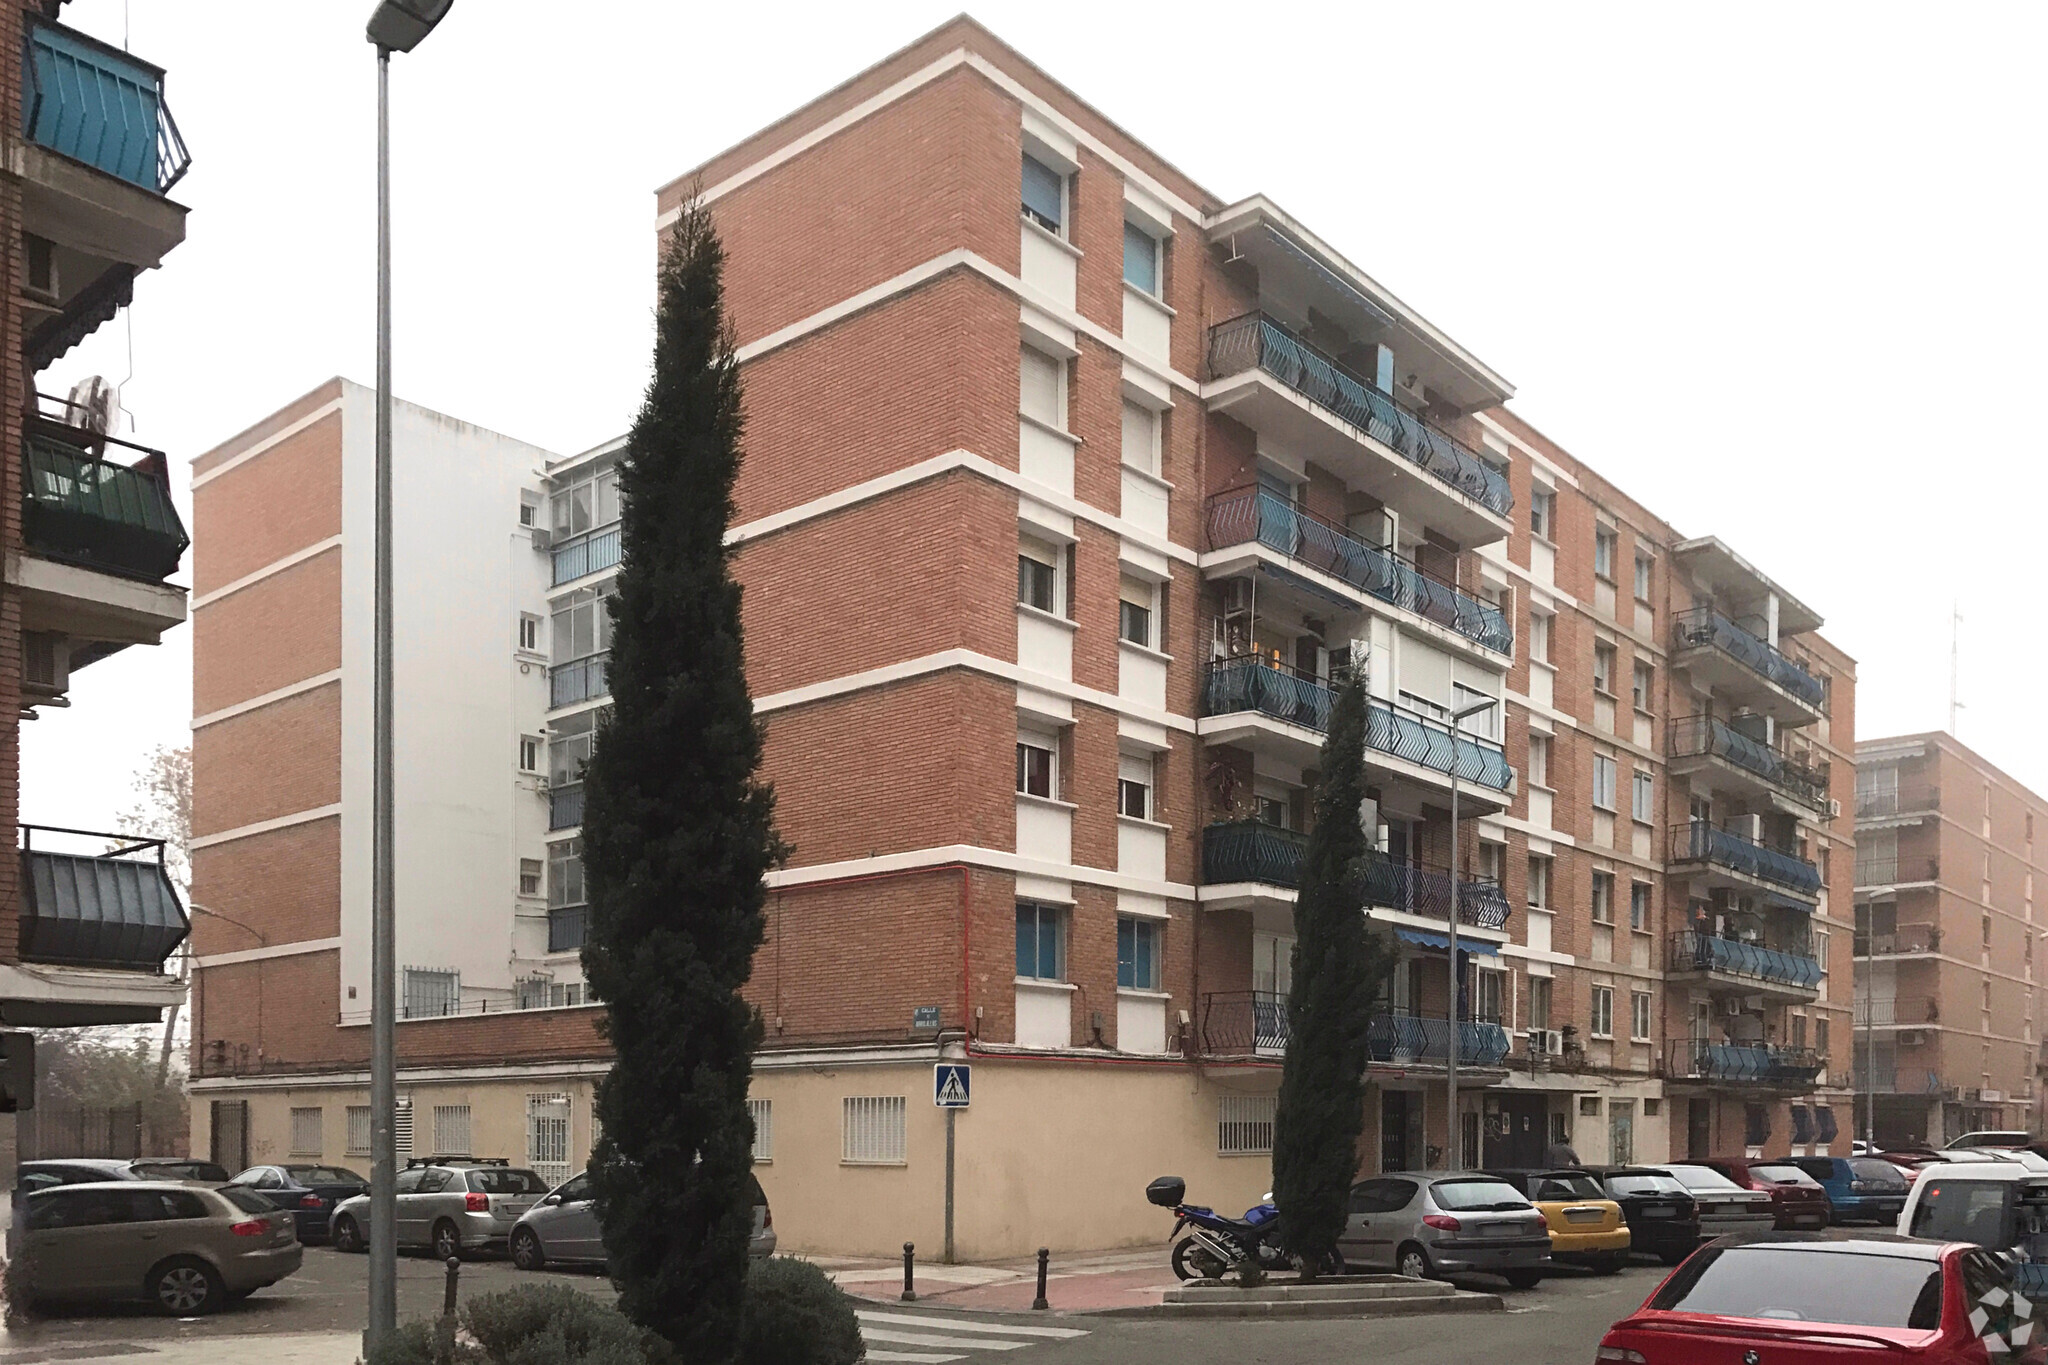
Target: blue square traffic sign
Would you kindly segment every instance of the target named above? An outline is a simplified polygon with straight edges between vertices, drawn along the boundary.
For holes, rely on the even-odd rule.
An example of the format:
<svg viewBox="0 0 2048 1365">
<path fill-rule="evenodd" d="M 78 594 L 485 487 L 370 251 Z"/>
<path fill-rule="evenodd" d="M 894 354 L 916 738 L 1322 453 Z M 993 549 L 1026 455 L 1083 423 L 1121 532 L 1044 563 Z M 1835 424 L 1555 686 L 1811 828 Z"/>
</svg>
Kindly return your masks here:
<svg viewBox="0 0 2048 1365">
<path fill-rule="evenodd" d="M 964 1109 L 969 1107 L 970 1087 L 970 1065 L 941 1063 L 935 1066 L 934 1079 L 934 1102 L 936 1107 L 943 1109 Z"/>
</svg>

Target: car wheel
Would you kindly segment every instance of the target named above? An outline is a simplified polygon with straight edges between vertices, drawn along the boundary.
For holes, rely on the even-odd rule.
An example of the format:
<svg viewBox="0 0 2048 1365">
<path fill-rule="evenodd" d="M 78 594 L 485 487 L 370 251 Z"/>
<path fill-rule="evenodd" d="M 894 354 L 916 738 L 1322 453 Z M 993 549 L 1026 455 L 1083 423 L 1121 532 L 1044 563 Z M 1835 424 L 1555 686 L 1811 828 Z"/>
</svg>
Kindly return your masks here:
<svg viewBox="0 0 2048 1365">
<path fill-rule="evenodd" d="M 166 1315 L 177 1317 L 197 1316 L 214 1311 L 224 1303 L 227 1296 L 219 1275 L 205 1262 L 192 1258 L 178 1258 L 164 1263 L 152 1271 L 147 1281 L 149 1297 Z"/>
<path fill-rule="evenodd" d="M 1540 1272 L 1532 1270 L 1514 1270 L 1503 1272 L 1503 1277 L 1510 1287 L 1517 1290 L 1531 1290 L 1537 1287 L 1543 1278 Z"/>
<path fill-rule="evenodd" d="M 1180 1280 L 1202 1279 L 1220 1279 L 1227 1269 L 1210 1253 L 1202 1248 L 1191 1238 L 1185 1238 L 1174 1246 L 1171 1256 L 1171 1267 Z"/>
<path fill-rule="evenodd" d="M 364 1252 L 367 1248 L 366 1243 L 353 1219 L 343 1215 L 335 1220 L 331 1235 L 331 1243 L 337 1251 L 352 1254 Z"/>
<path fill-rule="evenodd" d="M 460 1258 L 462 1249 L 461 1240 L 456 1226 L 448 1220 L 441 1220 L 434 1225 L 432 1232 L 432 1249 L 436 1259 L 444 1261 L 452 1257 Z"/>
<path fill-rule="evenodd" d="M 513 1264 L 522 1271 L 539 1271 L 545 1267 L 546 1259 L 540 1240 L 532 1230 L 523 1228 L 515 1231 L 511 1240 L 510 1251 Z"/>
<path fill-rule="evenodd" d="M 1396 1272 L 1409 1278 L 1422 1279 L 1431 1277 L 1432 1272 L 1428 1254 L 1421 1245 L 1410 1242 L 1402 1245 L 1396 1255 Z"/>
</svg>

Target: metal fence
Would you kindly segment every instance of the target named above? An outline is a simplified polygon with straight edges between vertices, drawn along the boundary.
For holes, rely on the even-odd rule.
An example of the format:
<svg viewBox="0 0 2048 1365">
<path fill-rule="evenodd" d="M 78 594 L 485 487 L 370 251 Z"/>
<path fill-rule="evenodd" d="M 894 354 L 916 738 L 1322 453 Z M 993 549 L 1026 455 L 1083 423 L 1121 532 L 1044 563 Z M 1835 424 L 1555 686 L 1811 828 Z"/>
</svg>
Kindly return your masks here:
<svg viewBox="0 0 2048 1365">
<path fill-rule="evenodd" d="M 1822 977 L 1821 965 L 1811 956 L 1811 948 L 1771 948 L 1687 929 L 1671 936 L 1666 969 L 1673 972 L 1710 971 L 1806 990 L 1816 989 Z"/>
<path fill-rule="evenodd" d="M 20 1161 L 74 1157 L 122 1159 L 185 1156 L 189 1137 L 189 1119 L 150 1112 L 143 1104 L 112 1106 L 79 1106 L 46 1102 L 17 1114 L 17 1141 Z"/>
<path fill-rule="evenodd" d="M 1490 741 L 1478 739 L 1443 722 L 1383 701 L 1370 700 L 1367 707 L 1366 742 L 1368 747 L 1495 790 L 1505 791 L 1513 784 L 1514 773 L 1500 746 Z"/>
<path fill-rule="evenodd" d="M 1676 863 L 1704 862 L 1716 865 L 1788 888 L 1812 899 L 1822 887 L 1818 869 L 1813 863 L 1699 820 L 1671 827 L 1670 860 Z"/>
</svg>

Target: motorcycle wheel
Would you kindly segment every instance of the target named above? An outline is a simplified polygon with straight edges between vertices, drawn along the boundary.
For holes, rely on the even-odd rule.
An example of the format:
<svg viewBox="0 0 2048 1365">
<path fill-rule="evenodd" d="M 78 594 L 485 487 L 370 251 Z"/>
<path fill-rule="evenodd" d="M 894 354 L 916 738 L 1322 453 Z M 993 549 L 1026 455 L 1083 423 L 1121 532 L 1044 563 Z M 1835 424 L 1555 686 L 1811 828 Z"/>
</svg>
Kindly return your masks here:
<svg viewBox="0 0 2048 1365">
<path fill-rule="evenodd" d="M 1219 1263 L 1213 1255 L 1202 1248 L 1190 1237 L 1175 1244 L 1171 1256 L 1171 1266 L 1178 1279 L 1185 1281 L 1193 1279 L 1220 1279 L 1227 1268 Z"/>
</svg>

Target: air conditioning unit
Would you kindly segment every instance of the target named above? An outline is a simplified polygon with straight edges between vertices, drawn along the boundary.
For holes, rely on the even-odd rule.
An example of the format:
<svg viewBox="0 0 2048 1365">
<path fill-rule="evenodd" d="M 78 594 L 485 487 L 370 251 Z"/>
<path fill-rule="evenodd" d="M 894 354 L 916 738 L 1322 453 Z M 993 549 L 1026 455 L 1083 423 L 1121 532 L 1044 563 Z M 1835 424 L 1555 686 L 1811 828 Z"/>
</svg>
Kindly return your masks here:
<svg viewBox="0 0 2048 1365">
<path fill-rule="evenodd" d="M 1842 810 L 1841 802 L 1838 799 L 1830 798 L 1828 802 L 1828 814 L 1830 819 L 1838 818 L 1841 814 Z"/>
<path fill-rule="evenodd" d="M 1897 1045 L 1903 1047 L 1915 1047 L 1924 1045 L 1927 1040 L 1927 1030 L 1917 1029 L 1905 1029 L 1899 1031 L 1896 1036 Z"/>
<path fill-rule="evenodd" d="M 541 526 L 533 526 L 530 532 L 535 551 L 546 553 L 552 548 L 552 533 L 549 528 Z"/>
<path fill-rule="evenodd" d="M 1543 1029 L 1531 1029 L 1528 1034 L 1527 1049 L 1530 1056 L 1554 1057 L 1563 1055 L 1564 1050 L 1562 1036 L 1557 1030 Z"/>
<path fill-rule="evenodd" d="M 1738 997 L 1730 997 L 1722 1000 L 1722 1014 L 1733 1017 L 1742 1015 L 1744 1012 L 1742 999 Z"/>
<path fill-rule="evenodd" d="M 1252 581 L 1248 578 L 1230 578 L 1223 583 L 1223 609 L 1226 614 L 1249 612 L 1252 608 Z"/>
</svg>

